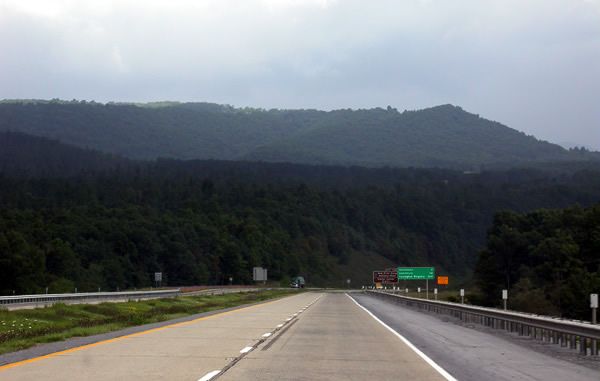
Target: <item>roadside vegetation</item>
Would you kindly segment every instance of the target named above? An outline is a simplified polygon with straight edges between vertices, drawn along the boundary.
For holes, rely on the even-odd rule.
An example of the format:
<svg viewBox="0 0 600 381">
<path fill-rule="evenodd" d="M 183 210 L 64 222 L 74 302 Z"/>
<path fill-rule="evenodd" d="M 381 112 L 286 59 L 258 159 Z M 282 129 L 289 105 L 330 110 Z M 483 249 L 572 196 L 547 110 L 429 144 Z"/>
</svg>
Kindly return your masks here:
<svg viewBox="0 0 600 381">
<path fill-rule="evenodd" d="M 298 290 L 269 290 L 265 291 L 206 296 L 195 296 L 149 300 L 134 302 L 66 305 L 60 304 L 42 308 L 9 311 L 0 309 L 0 354 L 27 348 L 37 344 L 61 341 L 69 338 L 87 336 L 118 330 L 123 328 L 164 321 L 200 313 L 257 302 L 284 296 L 299 292 Z"/>
<path fill-rule="evenodd" d="M 600 204 L 589 208 L 575 207 L 552 210 L 541 209 L 528 213 L 519 213 L 508 211 L 498 213 L 491 228 L 488 232 L 486 247 L 482 250 L 474 273 L 476 282 L 482 292 L 484 305 L 499 305 L 502 289 L 509 289 L 509 307 L 517 310 L 541 314 L 588 320 L 590 314 L 589 303 L 589 294 L 600 292 Z"/>
</svg>

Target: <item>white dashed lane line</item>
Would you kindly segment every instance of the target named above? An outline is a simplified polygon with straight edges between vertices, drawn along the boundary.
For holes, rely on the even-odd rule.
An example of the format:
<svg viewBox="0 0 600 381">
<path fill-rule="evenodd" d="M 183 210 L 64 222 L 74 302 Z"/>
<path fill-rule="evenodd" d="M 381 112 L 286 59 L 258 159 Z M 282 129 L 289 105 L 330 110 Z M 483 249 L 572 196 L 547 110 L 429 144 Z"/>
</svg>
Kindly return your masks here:
<svg viewBox="0 0 600 381">
<path fill-rule="evenodd" d="M 239 361 L 248 353 L 253 350 L 257 347 L 264 342 L 276 332 L 282 329 L 286 325 L 288 324 L 301 313 L 307 309 L 318 300 L 320 296 L 314 300 L 296 313 L 292 315 L 288 318 L 282 323 L 277 325 L 275 329 L 271 332 L 264 333 L 259 341 L 253 346 L 247 346 L 240 350 L 240 356 L 235 359 L 226 367 L 222 370 L 215 370 L 208 373 L 197 381 L 208 381 L 221 374 L 222 372 L 226 372 L 229 368 Z"/>
<path fill-rule="evenodd" d="M 215 370 L 208 373 L 198 380 L 199 381 L 208 381 L 210 380 L 221 372 L 221 370 Z"/>
</svg>

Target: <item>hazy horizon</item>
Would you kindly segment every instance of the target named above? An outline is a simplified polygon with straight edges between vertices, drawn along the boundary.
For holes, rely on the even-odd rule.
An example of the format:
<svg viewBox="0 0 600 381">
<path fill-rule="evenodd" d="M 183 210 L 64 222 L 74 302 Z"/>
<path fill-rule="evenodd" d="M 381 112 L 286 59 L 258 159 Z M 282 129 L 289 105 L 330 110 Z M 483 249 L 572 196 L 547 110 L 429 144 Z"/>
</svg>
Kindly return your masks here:
<svg viewBox="0 0 600 381">
<path fill-rule="evenodd" d="M 600 149 L 600 109 L 597 104 L 600 81 L 600 0 L 492 1 L 459 0 L 450 4 L 436 0 L 380 1 L 367 4 L 356 0 L 340 1 L 317 0 L 191 1 L 144 1 L 0 0 L 0 99 L 82 99 L 103 102 L 147 102 L 156 101 L 205 102 L 262 108 L 313 109 L 367 108 L 391 106 L 401 111 L 451 104 L 546 141 Z"/>
</svg>

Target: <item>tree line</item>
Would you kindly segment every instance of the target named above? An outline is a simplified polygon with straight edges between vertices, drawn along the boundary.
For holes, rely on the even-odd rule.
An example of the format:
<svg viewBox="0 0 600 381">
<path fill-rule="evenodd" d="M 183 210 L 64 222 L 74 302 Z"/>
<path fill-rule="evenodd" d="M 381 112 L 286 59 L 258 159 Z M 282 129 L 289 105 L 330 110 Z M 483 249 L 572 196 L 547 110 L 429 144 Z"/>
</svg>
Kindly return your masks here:
<svg viewBox="0 0 600 381">
<path fill-rule="evenodd" d="M 589 293 L 600 293 L 600 203 L 588 208 L 574 207 L 552 210 L 544 209 L 522 214 L 509 211 L 498 213 L 488 233 L 486 246 L 481 253 L 475 269 L 476 280 L 484 295 L 484 302 L 490 305 L 499 305 L 501 289 L 509 289 L 509 306 L 517 310 L 550 315 L 590 320 Z"/>
<path fill-rule="evenodd" d="M 0 294 L 52 291 L 83 291 L 124 289 L 151 286 L 153 271 L 164 271 L 166 285 L 225 284 L 231 276 L 235 283 L 250 283 L 252 266 L 266 266 L 272 279 L 285 283 L 290 277 L 302 275 L 313 285 L 337 285 L 351 277 L 354 284 L 369 284 L 371 269 L 398 265 L 432 265 L 460 282 L 470 279 L 494 213 L 503 209 L 525 211 L 537 208 L 558 208 L 574 204 L 589 205 L 600 200 L 600 175 L 587 171 L 557 176 L 523 170 L 492 172 L 470 175 L 444 170 L 406 170 L 322 167 L 224 162 L 184 162 L 165 160 L 153 164 L 57 177 L 0 175 Z"/>
</svg>

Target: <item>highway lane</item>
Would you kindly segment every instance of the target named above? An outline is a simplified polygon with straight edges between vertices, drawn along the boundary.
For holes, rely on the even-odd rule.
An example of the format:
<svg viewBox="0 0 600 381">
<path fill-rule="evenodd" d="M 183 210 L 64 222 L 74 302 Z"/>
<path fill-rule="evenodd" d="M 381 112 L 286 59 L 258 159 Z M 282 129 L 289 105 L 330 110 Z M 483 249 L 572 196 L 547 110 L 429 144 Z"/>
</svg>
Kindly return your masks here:
<svg viewBox="0 0 600 381">
<path fill-rule="evenodd" d="M 218 381 L 231 380 L 418 380 L 442 380 L 446 379 L 410 347 L 358 306 L 347 296 L 342 293 L 331 293 L 326 295 L 305 312 L 290 326 L 276 334 L 262 345 L 249 353 L 232 367 L 217 377 Z"/>
<path fill-rule="evenodd" d="M 0 367 L 0 381 L 38 380 L 61 381 L 69 380 L 88 381 L 125 380 L 196 380 L 213 371 L 222 369 L 240 354 L 241 349 L 255 345 L 264 339 L 263 334 L 276 330 L 278 326 L 319 297 L 319 293 L 303 293 L 282 299 L 185 322 L 106 341 Z"/>
<path fill-rule="evenodd" d="M 351 294 L 356 301 L 343 293 L 321 293 L 311 292 L 135 334 L 0 367 L 0 380 L 146 380 L 244 380 L 365 380 L 369 379 L 458 380 L 600 380 L 600 372 L 538 352 L 502 337 L 409 309 L 360 293 Z"/>
<path fill-rule="evenodd" d="M 371 296 L 360 293 L 351 294 L 356 300 L 397 332 L 406 338 L 437 363 L 458 379 L 462 381 L 477 380 L 518 380 L 571 381 L 600 380 L 600 371 L 596 370 L 540 352 L 501 335 L 467 327 L 455 323 L 447 318 L 420 312 Z M 525 337 L 519 340 L 532 340 Z"/>
</svg>

